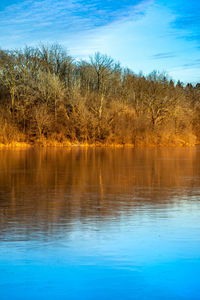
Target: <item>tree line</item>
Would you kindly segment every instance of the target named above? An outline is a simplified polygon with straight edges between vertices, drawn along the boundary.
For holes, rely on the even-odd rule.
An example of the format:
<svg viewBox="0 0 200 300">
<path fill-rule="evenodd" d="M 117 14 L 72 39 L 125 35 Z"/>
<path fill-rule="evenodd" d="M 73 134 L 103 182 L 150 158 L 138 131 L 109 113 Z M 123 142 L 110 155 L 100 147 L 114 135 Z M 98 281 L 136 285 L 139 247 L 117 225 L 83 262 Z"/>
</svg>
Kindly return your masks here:
<svg viewBox="0 0 200 300">
<path fill-rule="evenodd" d="M 183 85 L 180 81 L 176 83 L 164 74 L 154 71 L 148 75 L 136 74 L 129 69 L 123 68 L 109 56 L 96 53 L 87 61 L 83 60 L 77 61 L 70 56 L 63 47 L 57 44 L 52 46 L 27 47 L 22 50 L 0 50 L 0 143 L 8 144 L 12 142 L 45 143 L 52 141 L 61 143 L 68 141 L 72 143 L 105 144 L 164 145 L 196 144 L 200 138 L 200 84 L 193 85 L 191 84 Z"/>
</svg>

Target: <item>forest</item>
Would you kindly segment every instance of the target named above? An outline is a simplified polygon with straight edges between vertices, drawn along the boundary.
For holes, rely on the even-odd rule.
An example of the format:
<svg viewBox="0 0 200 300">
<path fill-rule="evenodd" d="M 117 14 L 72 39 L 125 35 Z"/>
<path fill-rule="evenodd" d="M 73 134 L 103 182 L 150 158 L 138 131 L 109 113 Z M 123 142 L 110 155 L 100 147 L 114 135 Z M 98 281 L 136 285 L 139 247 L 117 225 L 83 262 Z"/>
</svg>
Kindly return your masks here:
<svg viewBox="0 0 200 300">
<path fill-rule="evenodd" d="M 7 145 L 14 143 L 27 143 L 33 145 L 68 145 L 72 144 L 85 145 L 132 145 L 136 146 L 155 145 L 194 145 L 199 143 L 200 139 L 200 83 L 194 84 L 184 84 L 171 79 L 165 74 L 154 71 L 148 75 L 138 74 L 128 68 L 124 68 L 110 57 L 97 52 L 88 60 L 75 61 L 61 45 L 54 44 L 52 45 L 41 45 L 37 47 L 27 47 L 21 50 L 0 50 L 0 144 Z"/>
</svg>

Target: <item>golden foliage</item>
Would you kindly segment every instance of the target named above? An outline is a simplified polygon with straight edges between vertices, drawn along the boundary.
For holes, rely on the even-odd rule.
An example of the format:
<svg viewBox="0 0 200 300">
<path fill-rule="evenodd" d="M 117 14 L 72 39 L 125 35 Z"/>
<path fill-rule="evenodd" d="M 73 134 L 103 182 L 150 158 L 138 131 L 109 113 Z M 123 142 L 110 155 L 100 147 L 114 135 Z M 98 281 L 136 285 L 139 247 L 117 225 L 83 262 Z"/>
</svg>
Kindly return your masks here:
<svg viewBox="0 0 200 300">
<path fill-rule="evenodd" d="M 194 145 L 200 138 L 200 85 L 193 86 L 189 83 L 186 87 L 178 81 L 177 85 L 164 74 L 153 72 L 148 76 L 137 75 L 127 69 L 123 69 L 108 56 L 97 53 L 88 62 L 84 61 L 76 62 L 57 44 L 50 47 L 26 48 L 22 51 L 0 51 L 0 143 L 7 144 L 14 142 L 22 142 L 46 145 L 69 145 L 74 144 L 97 145 L 169 145 Z"/>
</svg>

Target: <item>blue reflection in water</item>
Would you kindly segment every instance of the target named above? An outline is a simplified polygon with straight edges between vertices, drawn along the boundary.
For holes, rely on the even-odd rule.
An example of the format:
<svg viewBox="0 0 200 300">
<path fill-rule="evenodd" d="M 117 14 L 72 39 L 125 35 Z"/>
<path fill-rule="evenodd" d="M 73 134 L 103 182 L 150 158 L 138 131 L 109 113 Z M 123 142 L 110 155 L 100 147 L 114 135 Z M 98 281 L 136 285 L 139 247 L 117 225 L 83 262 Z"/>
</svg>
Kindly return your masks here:
<svg viewBox="0 0 200 300">
<path fill-rule="evenodd" d="M 127 149 L 123 151 L 93 150 L 86 153 L 82 150 L 75 153 L 66 153 L 59 162 L 61 152 L 57 151 L 55 156 L 50 152 L 25 152 L 18 154 L 0 152 L 5 164 L 0 169 L 1 202 L 0 269 L 0 300 L 82 299 L 200 299 L 200 187 L 198 162 L 200 155 L 197 149 L 190 150 L 184 149 L 175 152 L 160 150 L 159 155 L 152 148 L 147 158 L 147 152 Z M 39 165 L 31 166 L 31 161 L 40 161 Z M 186 160 L 183 168 L 180 157 Z M 105 166 L 98 170 L 98 163 Z M 87 175 L 94 169 L 93 176 Z M 113 166 L 112 156 L 116 159 Z M 81 174 L 77 164 L 81 167 Z M 40 173 L 42 178 L 37 179 Z M 110 172 L 110 177 L 105 175 Z M 65 161 L 67 166 L 63 167 Z"/>
</svg>

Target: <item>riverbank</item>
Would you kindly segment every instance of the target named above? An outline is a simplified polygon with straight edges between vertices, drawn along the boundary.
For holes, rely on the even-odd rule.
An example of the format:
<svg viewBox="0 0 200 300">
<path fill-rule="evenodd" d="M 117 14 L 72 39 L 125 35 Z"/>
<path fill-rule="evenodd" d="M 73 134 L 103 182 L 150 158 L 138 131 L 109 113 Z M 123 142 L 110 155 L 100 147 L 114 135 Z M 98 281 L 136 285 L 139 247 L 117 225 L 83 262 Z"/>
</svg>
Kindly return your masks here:
<svg viewBox="0 0 200 300">
<path fill-rule="evenodd" d="M 45 140 L 43 141 L 37 141 L 33 143 L 25 142 L 14 142 L 3 144 L 5 143 L 0 143 L 0 149 L 27 149 L 35 147 L 37 148 L 44 147 L 56 147 L 60 148 L 69 147 L 104 147 L 117 148 L 121 148 L 125 147 L 126 148 L 131 147 L 129 148 L 137 147 L 135 148 L 152 147 L 193 147 L 199 145 L 200 143 L 190 143 L 186 142 L 183 140 L 177 140 L 176 142 L 172 143 L 173 142 L 167 143 L 149 143 L 141 142 L 136 144 L 130 143 L 102 143 L 98 142 L 94 143 L 83 143 L 75 142 L 63 141 L 65 142 L 51 141 Z"/>
</svg>

